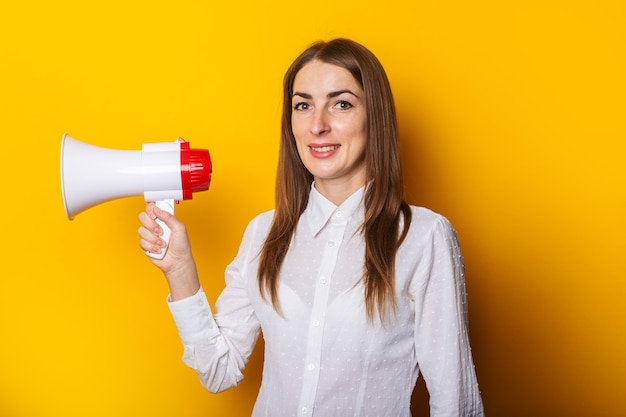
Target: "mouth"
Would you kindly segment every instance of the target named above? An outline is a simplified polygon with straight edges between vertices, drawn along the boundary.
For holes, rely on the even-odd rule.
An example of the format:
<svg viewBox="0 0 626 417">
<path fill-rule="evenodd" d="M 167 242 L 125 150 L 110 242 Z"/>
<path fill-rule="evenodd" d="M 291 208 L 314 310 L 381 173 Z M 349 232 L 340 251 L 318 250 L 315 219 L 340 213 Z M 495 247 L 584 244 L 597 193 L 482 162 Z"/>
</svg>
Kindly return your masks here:
<svg viewBox="0 0 626 417">
<path fill-rule="evenodd" d="M 332 151 L 337 149 L 342 145 L 330 145 L 318 146 L 310 145 L 309 148 L 313 151 L 319 153 L 323 153 Z"/>
</svg>

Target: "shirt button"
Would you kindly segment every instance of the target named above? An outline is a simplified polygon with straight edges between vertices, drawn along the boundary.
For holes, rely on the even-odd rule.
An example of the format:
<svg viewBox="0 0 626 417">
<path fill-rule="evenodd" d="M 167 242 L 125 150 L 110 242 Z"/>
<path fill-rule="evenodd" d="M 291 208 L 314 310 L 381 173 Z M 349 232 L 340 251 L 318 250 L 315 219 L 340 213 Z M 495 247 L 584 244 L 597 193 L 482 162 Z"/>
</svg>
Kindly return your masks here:
<svg viewBox="0 0 626 417">
<path fill-rule="evenodd" d="M 304 407 L 301 409 L 301 413 L 304 414 L 308 412 L 306 411 L 308 411 L 306 407 Z"/>
<path fill-rule="evenodd" d="M 337 211 L 335 214 L 335 217 L 340 218 L 342 217 L 342 213 L 341 211 Z"/>
<path fill-rule="evenodd" d="M 314 370 L 315 368 L 315 364 L 311 364 L 313 363 L 309 364 L 307 368 L 309 369 L 307 370 Z"/>
<path fill-rule="evenodd" d="M 320 323 L 319 320 L 315 320 L 312 322 L 313 326 L 317 327 L 318 326 L 319 326 Z"/>
<path fill-rule="evenodd" d="M 334 241 L 330 241 L 327 243 L 329 247 L 333 247 L 335 244 L 335 242 Z"/>
<path fill-rule="evenodd" d="M 327 283 L 327 279 L 324 277 L 323 276 L 320 280 L 321 284 L 325 285 Z"/>
</svg>

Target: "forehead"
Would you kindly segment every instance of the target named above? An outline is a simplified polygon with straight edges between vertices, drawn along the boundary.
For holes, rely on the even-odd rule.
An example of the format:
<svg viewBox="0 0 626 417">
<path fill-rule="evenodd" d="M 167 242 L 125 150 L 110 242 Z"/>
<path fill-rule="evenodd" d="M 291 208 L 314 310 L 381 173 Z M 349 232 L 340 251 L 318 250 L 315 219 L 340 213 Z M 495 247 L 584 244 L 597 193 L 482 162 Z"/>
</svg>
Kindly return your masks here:
<svg viewBox="0 0 626 417">
<path fill-rule="evenodd" d="M 360 85 L 348 70 L 342 67 L 317 60 L 313 60 L 303 66 L 297 74 L 294 80 L 293 91 L 326 92 L 338 91 L 344 89 L 356 90 L 361 91 Z"/>
</svg>

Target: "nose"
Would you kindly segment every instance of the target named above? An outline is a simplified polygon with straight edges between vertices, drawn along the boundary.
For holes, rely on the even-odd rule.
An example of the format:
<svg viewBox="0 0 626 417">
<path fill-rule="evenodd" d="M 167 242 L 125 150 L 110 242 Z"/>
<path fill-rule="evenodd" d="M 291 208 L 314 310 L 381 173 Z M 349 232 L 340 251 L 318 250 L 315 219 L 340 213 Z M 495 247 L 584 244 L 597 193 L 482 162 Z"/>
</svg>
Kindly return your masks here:
<svg viewBox="0 0 626 417">
<path fill-rule="evenodd" d="M 323 111 L 317 110 L 312 114 L 311 125 L 311 133 L 317 136 L 322 135 L 326 133 L 330 130 L 330 126 L 328 122 L 326 113 Z"/>
</svg>

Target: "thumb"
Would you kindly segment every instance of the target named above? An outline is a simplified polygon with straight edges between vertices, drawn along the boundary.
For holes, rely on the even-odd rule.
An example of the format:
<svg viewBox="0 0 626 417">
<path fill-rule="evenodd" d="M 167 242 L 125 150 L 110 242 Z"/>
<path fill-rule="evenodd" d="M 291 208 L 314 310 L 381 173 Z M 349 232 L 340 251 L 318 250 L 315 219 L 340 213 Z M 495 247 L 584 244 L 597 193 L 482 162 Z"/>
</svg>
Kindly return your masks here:
<svg viewBox="0 0 626 417">
<path fill-rule="evenodd" d="M 154 205 L 152 212 L 154 219 L 159 219 L 169 227 L 171 228 L 170 222 L 171 223 L 176 220 L 174 214 L 174 209 L 173 205 L 166 201 L 160 201 Z"/>
<path fill-rule="evenodd" d="M 162 224 L 169 228 L 172 233 L 177 234 L 185 234 L 185 227 L 183 223 L 174 215 L 174 210 L 173 201 L 159 201 L 154 207 L 153 211 L 154 217 L 162 222 Z"/>
</svg>

